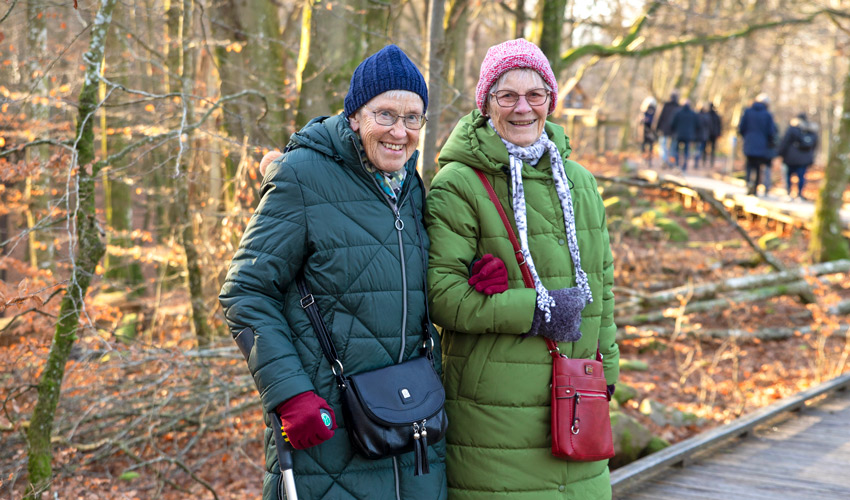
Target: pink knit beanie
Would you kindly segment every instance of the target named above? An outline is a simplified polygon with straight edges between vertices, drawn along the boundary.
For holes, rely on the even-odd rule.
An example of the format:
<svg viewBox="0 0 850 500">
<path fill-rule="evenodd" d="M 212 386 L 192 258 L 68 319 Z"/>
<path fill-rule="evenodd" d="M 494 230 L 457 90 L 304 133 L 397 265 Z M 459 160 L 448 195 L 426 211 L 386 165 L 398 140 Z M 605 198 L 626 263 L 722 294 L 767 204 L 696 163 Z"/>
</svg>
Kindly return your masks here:
<svg viewBox="0 0 850 500">
<path fill-rule="evenodd" d="M 557 102 L 558 87 L 556 79 L 548 60 L 538 46 L 524 39 L 521 38 L 507 41 L 489 48 L 481 65 L 479 79 L 476 90 L 476 105 L 484 114 L 484 105 L 491 87 L 504 73 L 514 69 L 528 68 L 536 71 L 551 88 L 553 93 L 550 102 L 548 114 L 552 113 L 555 109 Z"/>
</svg>

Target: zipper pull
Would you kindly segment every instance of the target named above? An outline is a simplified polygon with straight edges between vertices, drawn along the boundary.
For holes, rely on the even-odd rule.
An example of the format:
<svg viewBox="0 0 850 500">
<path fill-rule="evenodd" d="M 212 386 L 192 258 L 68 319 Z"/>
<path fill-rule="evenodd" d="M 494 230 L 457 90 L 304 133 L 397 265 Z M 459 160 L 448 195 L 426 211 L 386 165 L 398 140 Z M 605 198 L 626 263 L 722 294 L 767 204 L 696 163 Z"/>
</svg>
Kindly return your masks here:
<svg viewBox="0 0 850 500">
<path fill-rule="evenodd" d="M 412 424 L 414 431 L 414 435 L 413 433 L 414 440 L 419 440 L 420 438 L 419 425 L 416 421 Z"/>
<path fill-rule="evenodd" d="M 580 393 L 576 392 L 575 400 L 574 405 L 574 412 L 573 410 L 574 418 L 571 427 L 571 431 L 573 435 L 577 435 L 580 431 L 579 426 L 580 420 L 578 417 L 578 406 L 580 402 L 581 397 Z"/>
<path fill-rule="evenodd" d="M 395 214 L 395 227 L 400 233 L 404 228 L 404 223 L 402 219 L 401 218 L 400 214 L 396 209 Z"/>
</svg>

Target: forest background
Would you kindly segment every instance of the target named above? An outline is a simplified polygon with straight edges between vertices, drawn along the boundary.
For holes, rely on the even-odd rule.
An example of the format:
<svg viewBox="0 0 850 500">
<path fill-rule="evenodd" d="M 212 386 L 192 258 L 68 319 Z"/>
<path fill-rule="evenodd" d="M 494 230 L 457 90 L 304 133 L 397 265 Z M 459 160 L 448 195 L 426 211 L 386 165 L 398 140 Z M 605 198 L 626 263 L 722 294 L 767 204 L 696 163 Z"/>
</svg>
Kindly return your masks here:
<svg viewBox="0 0 850 500">
<path fill-rule="evenodd" d="M 439 148 L 458 119 L 472 109 L 479 64 L 489 46 L 521 35 L 539 44 L 553 64 L 560 86 L 559 107 L 551 119 L 567 127 L 576 158 L 601 178 L 617 265 L 618 322 L 624 356 L 653 363 L 654 372 L 624 371 L 622 385 L 635 387 L 637 396 L 622 408 L 666 441 L 676 441 L 846 371 L 847 343 L 848 241 L 838 228 L 836 210 L 849 199 L 850 107 L 850 2 L 769 0 L 640 1 L 472 0 L 379 2 L 371 0 L 132 0 L 4 0 L 0 5 L 0 419 L 0 496 L 38 498 L 49 491 L 61 498 L 257 498 L 262 484 L 261 417 L 253 383 L 225 328 L 216 297 L 229 262 L 259 196 L 258 161 L 266 151 L 284 148 L 290 135 L 315 116 L 339 113 L 352 71 L 363 58 L 389 43 L 399 44 L 425 73 L 431 94 L 420 165 L 426 181 L 433 176 Z M 636 154 L 638 105 L 648 95 L 664 102 L 675 88 L 693 102 L 714 102 L 724 122 L 716 173 L 734 174 L 742 169 L 734 127 L 757 93 L 766 92 L 780 128 L 802 111 L 821 127 L 821 142 L 810 195 L 818 201 L 812 228 L 763 226 L 754 220 L 728 221 L 704 202 L 684 208 L 663 185 L 636 185 L 623 181 Z M 779 270 L 797 272 L 795 286 L 767 296 L 728 295 L 695 309 L 700 283 L 717 284 L 744 277 L 771 276 Z M 650 396 L 699 419 L 680 426 L 647 418 L 639 397 Z M 802 265 L 838 261 L 832 271 L 798 272 Z M 638 312 L 648 303 L 662 308 L 656 317 Z M 760 244 L 757 250 L 742 242 L 740 229 Z"/>
</svg>

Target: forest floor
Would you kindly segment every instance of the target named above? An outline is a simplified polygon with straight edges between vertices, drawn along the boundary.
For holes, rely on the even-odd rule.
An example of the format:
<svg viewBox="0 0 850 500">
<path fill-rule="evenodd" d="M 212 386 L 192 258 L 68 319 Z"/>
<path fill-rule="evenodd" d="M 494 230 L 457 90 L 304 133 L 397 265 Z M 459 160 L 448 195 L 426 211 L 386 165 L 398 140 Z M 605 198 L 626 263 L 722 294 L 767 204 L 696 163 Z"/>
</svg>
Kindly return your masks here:
<svg viewBox="0 0 850 500">
<path fill-rule="evenodd" d="M 101 302 L 92 306 L 92 328 L 83 331 L 68 365 L 54 433 L 54 485 L 55 499 L 259 499 L 262 485 L 262 418 L 252 381 L 232 341 L 225 339 L 199 354 L 189 332 L 188 303 L 182 291 L 165 292 L 157 305 L 150 296 L 127 303 Z M 835 319 L 824 312 L 833 302 L 850 297 L 850 281 L 845 274 L 832 277 L 832 286 L 814 283 L 818 303 L 805 305 L 795 296 L 784 296 L 752 303 L 730 303 L 721 310 L 677 316 L 658 326 L 621 326 L 621 358 L 647 362 L 649 371 L 622 371 L 619 383 L 634 387 L 639 395 L 623 409 L 670 442 L 676 442 L 749 413 L 846 371 L 850 342 Z M 688 242 L 670 243 L 661 232 L 633 226 L 631 219 L 640 218 L 642 207 L 667 207 L 669 217 L 684 222 L 696 212 L 682 209 L 665 191 L 628 188 L 629 203 L 609 209 L 617 298 L 666 289 L 692 282 L 696 284 L 771 271 L 723 218 L 704 212 L 704 225 L 688 228 Z M 26 451 L 23 436 L 36 394 L 33 384 L 37 381 L 52 335 L 52 317 L 36 316 L 0 336 L 0 464 L 0 498 L 21 498 L 26 479 Z M 679 427 L 654 425 L 637 407 L 644 397 L 704 418 L 699 426 Z M 787 268 L 806 264 L 807 234 L 801 230 L 787 230 L 773 239 L 771 251 Z M 702 331 L 732 329 L 755 331 L 773 327 L 795 329 L 795 334 L 775 341 L 744 337 L 712 338 L 699 335 Z M 620 176 L 622 158 L 607 157 L 579 160 L 598 175 Z M 140 318 L 135 342 L 122 341 L 117 334 L 131 312 Z M 775 230 L 758 221 L 738 220 L 755 240 Z M 810 171 L 809 198 L 814 197 L 821 172 Z M 220 321 L 220 310 L 210 314 Z"/>
</svg>

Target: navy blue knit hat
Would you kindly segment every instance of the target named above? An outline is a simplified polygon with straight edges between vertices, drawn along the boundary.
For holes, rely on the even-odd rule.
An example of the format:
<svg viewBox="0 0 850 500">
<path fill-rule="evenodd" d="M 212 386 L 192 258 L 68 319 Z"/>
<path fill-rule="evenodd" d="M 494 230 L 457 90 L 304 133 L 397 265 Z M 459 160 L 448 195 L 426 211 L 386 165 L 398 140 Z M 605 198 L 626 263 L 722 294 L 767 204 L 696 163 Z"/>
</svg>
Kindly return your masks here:
<svg viewBox="0 0 850 500">
<path fill-rule="evenodd" d="M 395 45 L 389 45 L 365 59 L 355 70 L 352 76 L 348 93 L 344 100 L 344 112 L 346 117 L 351 115 L 371 99 L 384 92 L 394 90 L 406 90 L 417 94 L 422 98 L 424 106 L 423 112 L 427 110 L 428 96 L 426 83 L 420 71 L 401 49 Z"/>
</svg>

